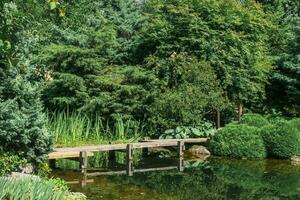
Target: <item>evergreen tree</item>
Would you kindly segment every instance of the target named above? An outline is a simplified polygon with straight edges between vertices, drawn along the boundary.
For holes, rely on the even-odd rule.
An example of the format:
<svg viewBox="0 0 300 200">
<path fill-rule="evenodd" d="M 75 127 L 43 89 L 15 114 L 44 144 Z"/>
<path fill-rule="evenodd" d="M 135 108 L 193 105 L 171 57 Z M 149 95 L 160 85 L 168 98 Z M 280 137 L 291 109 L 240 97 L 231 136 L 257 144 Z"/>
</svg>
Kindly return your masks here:
<svg viewBox="0 0 300 200">
<path fill-rule="evenodd" d="M 300 1 L 284 0 L 278 0 L 274 1 L 264 0 L 259 1 L 265 6 L 265 8 L 273 14 L 275 23 L 280 27 L 279 32 L 273 35 L 273 41 L 277 41 L 270 44 L 272 55 L 274 59 L 275 68 L 270 79 L 270 84 L 267 89 L 268 95 L 268 104 L 270 108 L 275 108 L 277 110 L 289 115 L 300 115 L 300 109 L 299 105 L 300 99 L 300 75 L 299 77 L 300 69 L 300 5 Z"/>
<path fill-rule="evenodd" d="M 103 0 L 101 8 L 103 10 L 106 17 L 108 19 L 114 24 L 116 28 L 117 38 L 118 44 L 119 44 L 116 56 L 115 61 L 120 64 L 126 64 L 133 63 L 137 61 L 136 59 L 135 52 L 139 43 L 139 30 L 145 26 L 146 18 L 143 14 L 142 11 L 143 2 L 135 0 L 126 0 L 128 1 L 120 0 Z"/>
<path fill-rule="evenodd" d="M 51 137 L 45 127 L 45 117 L 42 111 L 42 105 L 39 99 L 39 95 L 37 88 L 19 74 L 16 71 L 12 66 L 8 67 L 2 67 L 0 70 L 0 144 L 0 152 L 16 154 L 26 158 L 30 162 L 37 164 L 46 160 L 47 156 L 51 149 L 52 141 Z"/>
<path fill-rule="evenodd" d="M 140 28 L 143 21 L 141 14 L 140 4 L 136 0 L 124 1 L 102 1 L 98 2 L 94 1 L 81 0 L 76 2 L 65 3 L 66 14 L 62 21 L 53 25 L 53 29 L 50 33 L 55 42 L 47 46 L 39 57 L 39 63 L 46 65 L 46 70 L 50 75 L 50 79 L 46 80 L 43 94 L 43 98 L 46 106 L 51 110 L 55 109 L 86 110 L 91 111 L 93 108 L 105 115 L 110 112 L 114 113 L 118 112 L 130 114 L 133 109 L 128 109 L 128 102 L 135 98 L 131 95 L 125 97 L 123 89 L 133 86 L 126 81 L 126 76 L 131 76 L 130 73 L 137 75 L 136 70 L 133 71 L 131 66 L 135 59 L 133 54 L 136 43 L 137 34 L 136 30 Z M 111 71 L 115 72 L 119 70 L 115 75 L 115 80 L 110 80 Z M 139 75 L 144 76 L 142 71 Z M 123 97 L 118 97 L 122 93 Z"/>
<path fill-rule="evenodd" d="M 34 164 L 38 164 L 45 160 L 48 152 L 51 150 L 52 139 L 45 127 L 45 117 L 42 111 L 42 105 L 39 96 L 39 92 L 37 86 L 32 83 L 28 80 L 28 72 L 15 66 L 11 63 L 18 63 L 18 60 L 15 55 L 18 39 L 16 31 L 18 28 L 14 16 L 18 11 L 17 7 L 13 3 L 2 4 L 4 12 L 1 13 L 0 28 L 0 50 L 1 54 L 0 59 L 0 153 L 7 153 L 16 154 L 24 157 Z M 12 10 L 14 12 L 8 12 Z"/>
<path fill-rule="evenodd" d="M 278 67 L 273 75 L 271 88 L 272 90 L 270 99 L 285 112 L 295 115 L 300 115 L 300 104 L 299 106 L 300 98 L 300 17 L 296 17 L 290 24 L 290 30 L 289 32 L 292 36 L 288 43 L 288 50 L 284 52 L 280 55 L 280 59 L 278 61 Z"/>
</svg>

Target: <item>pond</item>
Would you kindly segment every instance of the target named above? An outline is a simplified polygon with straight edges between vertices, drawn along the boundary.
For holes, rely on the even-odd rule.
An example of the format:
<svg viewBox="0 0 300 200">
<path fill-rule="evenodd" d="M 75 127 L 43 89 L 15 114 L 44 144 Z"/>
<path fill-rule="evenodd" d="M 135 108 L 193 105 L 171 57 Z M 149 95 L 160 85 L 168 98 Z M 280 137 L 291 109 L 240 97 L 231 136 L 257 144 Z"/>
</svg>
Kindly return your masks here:
<svg viewBox="0 0 300 200">
<path fill-rule="evenodd" d="M 118 199 L 139 200 L 148 200 L 152 199 L 163 200 L 237 200 L 259 199 L 266 200 L 300 200 L 300 166 L 294 166 L 288 161 L 273 160 L 255 161 L 226 159 L 211 157 L 205 160 L 200 160 L 184 161 L 184 171 L 181 172 L 175 169 L 171 170 L 147 172 L 134 173 L 132 177 L 125 175 L 111 175 L 91 177 L 86 178 L 86 183 L 82 182 L 82 174 L 77 170 L 72 169 L 72 165 L 63 167 L 67 169 L 53 170 L 53 176 L 62 178 L 67 181 L 72 191 L 84 193 L 91 200 L 101 199 L 106 200 Z M 135 168 L 144 169 L 173 166 L 177 166 L 179 160 L 168 158 L 153 157 L 140 159 L 134 164 Z M 125 165 L 121 162 L 108 165 L 107 162 L 96 162 L 104 165 L 103 169 L 117 171 L 121 169 L 125 169 Z"/>
</svg>

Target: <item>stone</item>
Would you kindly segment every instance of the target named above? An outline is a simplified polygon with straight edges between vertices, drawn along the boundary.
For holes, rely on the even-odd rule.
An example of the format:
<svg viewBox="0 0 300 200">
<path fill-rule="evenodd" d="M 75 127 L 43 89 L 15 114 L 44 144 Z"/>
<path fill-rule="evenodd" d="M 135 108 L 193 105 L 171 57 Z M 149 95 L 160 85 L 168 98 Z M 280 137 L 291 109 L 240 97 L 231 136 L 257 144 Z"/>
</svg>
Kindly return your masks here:
<svg viewBox="0 0 300 200">
<path fill-rule="evenodd" d="M 191 155 L 199 157 L 208 156 L 212 154 L 207 150 L 207 148 L 203 146 L 202 146 L 194 146 L 192 147 L 187 150 Z"/>
<path fill-rule="evenodd" d="M 22 168 L 21 172 L 25 174 L 33 174 L 33 169 L 32 165 L 29 164 L 27 165 L 26 166 Z"/>
<path fill-rule="evenodd" d="M 300 165 L 300 156 L 292 156 L 290 159 L 292 164 L 296 165 Z"/>
<path fill-rule="evenodd" d="M 24 178 L 28 178 L 36 180 L 38 180 L 42 179 L 38 176 L 30 174 L 23 173 L 17 172 L 12 172 L 10 176 L 8 177 L 13 178 L 20 178 L 20 179 Z"/>
<path fill-rule="evenodd" d="M 67 199 L 72 199 L 76 200 L 79 199 L 77 200 L 86 199 L 88 198 L 82 193 L 78 192 L 69 192 L 67 195 Z"/>
</svg>

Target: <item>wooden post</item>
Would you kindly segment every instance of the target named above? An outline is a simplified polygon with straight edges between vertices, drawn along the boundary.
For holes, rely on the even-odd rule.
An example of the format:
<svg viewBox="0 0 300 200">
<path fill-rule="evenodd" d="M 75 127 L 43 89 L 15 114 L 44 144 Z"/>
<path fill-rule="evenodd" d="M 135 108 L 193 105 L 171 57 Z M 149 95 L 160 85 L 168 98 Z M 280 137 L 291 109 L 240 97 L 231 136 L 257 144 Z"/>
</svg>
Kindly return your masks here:
<svg viewBox="0 0 300 200">
<path fill-rule="evenodd" d="M 82 171 L 83 174 L 86 169 L 87 171 L 88 163 L 88 158 L 87 151 L 81 151 L 80 154 L 80 159 L 79 157 L 80 164 L 80 168 Z"/>
<path fill-rule="evenodd" d="M 87 185 L 87 169 L 82 169 L 83 176 L 81 180 L 81 186 L 84 187 Z"/>
<path fill-rule="evenodd" d="M 133 176 L 133 161 L 131 160 L 127 160 L 127 165 L 126 174 L 129 176 Z"/>
<path fill-rule="evenodd" d="M 55 159 L 51 159 L 50 161 L 49 159 L 49 166 L 51 169 L 55 169 L 57 167 L 56 164 L 56 160 Z"/>
<path fill-rule="evenodd" d="M 147 157 L 149 154 L 148 148 L 146 147 L 144 148 L 142 148 L 142 155 L 143 157 Z M 146 141 L 150 139 L 149 137 L 144 137 L 144 141 Z"/>
<path fill-rule="evenodd" d="M 178 169 L 180 172 L 184 171 L 184 159 L 181 155 L 181 157 L 179 157 Z"/>
<path fill-rule="evenodd" d="M 185 149 L 184 142 L 182 141 L 178 141 L 178 149 L 179 157 L 183 157 L 183 150 Z"/>
<path fill-rule="evenodd" d="M 221 111 L 217 110 L 216 115 L 216 127 L 218 130 L 221 126 L 221 122 L 219 121 L 221 121 L 220 112 Z"/>
<path fill-rule="evenodd" d="M 133 176 L 133 145 L 131 144 L 127 144 L 127 169 L 126 171 L 128 176 Z"/>
</svg>

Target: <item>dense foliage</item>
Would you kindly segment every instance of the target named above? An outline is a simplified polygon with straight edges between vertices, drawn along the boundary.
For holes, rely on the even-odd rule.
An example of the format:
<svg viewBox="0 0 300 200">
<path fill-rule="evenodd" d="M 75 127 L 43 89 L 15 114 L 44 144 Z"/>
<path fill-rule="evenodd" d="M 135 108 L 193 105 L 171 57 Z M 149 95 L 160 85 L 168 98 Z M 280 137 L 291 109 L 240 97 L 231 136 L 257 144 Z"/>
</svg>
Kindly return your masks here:
<svg viewBox="0 0 300 200">
<path fill-rule="evenodd" d="M 3 144 L 0 148 L 4 151 L 13 149 L 14 153 L 23 154 L 30 160 L 49 151 L 50 139 L 44 127 L 44 116 L 40 113 L 47 110 L 50 116 L 56 116 L 56 112 L 69 113 L 80 112 L 82 118 L 76 121 L 89 121 L 93 125 L 102 122 L 106 123 L 105 127 L 115 127 L 116 117 L 139 125 L 138 130 L 144 130 L 140 134 L 158 137 L 170 129 L 174 130 L 178 127 L 199 128 L 206 122 L 215 125 L 215 111 L 221 111 L 222 124 L 230 122 L 236 115 L 235 107 L 239 107 L 239 114 L 244 110 L 269 114 L 280 113 L 289 116 L 299 116 L 299 3 L 289 0 L 270 1 L 266 0 L 171 0 L 167 1 L 155 0 L 138 1 L 134 0 L 110 0 L 92 1 L 88 0 L 68 1 L 57 0 L 41 1 L 4 0 L 0 2 L 0 6 L 3 11 L 0 15 L 0 70 L 1 82 L 0 93 L 0 122 Z M 76 137 L 93 139 L 108 138 L 111 131 L 106 131 L 96 131 L 87 137 L 79 131 Z M 259 117 L 250 119 L 244 118 L 242 123 L 252 126 L 262 126 L 268 123 Z M 50 118 L 51 129 L 56 130 L 60 129 L 59 120 Z M 62 130 L 59 134 L 71 137 L 75 135 L 68 130 Z M 86 130 L 91 127 L 88 123 L 80 130 Z M 66 118 L 61 124 L 68 123 Z M 22 153 L 18 145 L 24 148 Z M 16 139 L 15 145 L 10 143 Z M 10 123 L 15 126 L 6 126 Z M 34 139 L 35 143 L 30 143 Z"/>
<path fill-rule="evenodd" d="M 78 196 L 80 195 L 74 196 L 70 195 L 68 187 L 59 179 L 52 179 L 44 180 L 37 177 L 33 178 L 12 178 L 0 177 L 0 199 L 26 199 L 31 200 L 38 199 L 46 199 L 69 200 L 84 200 L 87 198 L 84 196 Z"/>
<path fill-rule="evenodd" d="M 280 158 L 289 158 L 296 155 L 300 155 L 300 131 L 296 128 L 295 124 L 290 124 L 292 123 L 286 121 L 282 121 L 274 125 L 264 126 L 266 127 L 262 128 L 261 133 L 265 143 L 267 151 L 269 157 Z"/>
<path fill-rule="evenodd" d="M 266 152 L 264 142 L 260 135 L 259 129 L 250 126 L 244 125 L 229 125 L 224 128 L 220 129 L 210 142 L 210 149 L 214 155 L 224 156 L 237 158 L 260 159 L 266 157 Z"/>
<path fill-rule="evenodd" d="M 292 120 L 285 119 L 277 116 L 264 116 L 256 114 L 245 114 L 240 122 L 235 122 L 226 126 L 226 127 L 219 130 L 212 139 L 210 143 L 210 148 L 215 155 L 233 157 L 241 157 L 239 154 L 241 154 L 246 158 L 252 158 L 254 153 L 260 152 L 263 148 L 264 153 L 263 155 L 273 158 L 287 159 L 296 156 L 300 155 L 300 121 L 298 117 Z M 252 150 L 245 151 L 248 147 L 249 143 Z M 257 144 L 260 147 L 256 147 Z"/>
<path fill-rule="evenodd" d="M 19 156 L 13 155 L 9 155 L 5 154 L 0 156 L 0 176 L 3 176 L 8 174 L 12 172 L 19 172 L 27 163 L 26 159 L 18 157 Z"/>
<path fill-rule="evenodd" d="M 241 124 L 245 124 L 249 126 L 257 127 L 259 128 L 270 124 L 270 123 L 266 117 L 258 114 L 244 114 L 240 122 Z"/>
<path fill-rule="evenodd" d="M 0 28 L 1 32 L 0 39 L 0 49 L 1 53 L 0 62 L 0 144 L 0 154 L 9 153 L 21 156 L 25 158 L 30 162 L 36 164 L 40 163 L 46 158 L 46 154 L 50 151 L 52 142 L 49 134 L 45 127 L 45 116 L 44 118 L 42 103 L 39 97 L 40 95 L 37 84 L 30 81 L 31 70 L 22 68 L 19 64 L 18 56 L 14 54 L 18 51 L 17 45 L 19 41 L 16 39 L 17 35 L 13 35 L 21 28 L 19 23 L 18 12 L 16 5 L 12 3 L 3 4 L 5 5 L 0 4 L 4 10 L 1 14 Z"/>
</svg>

